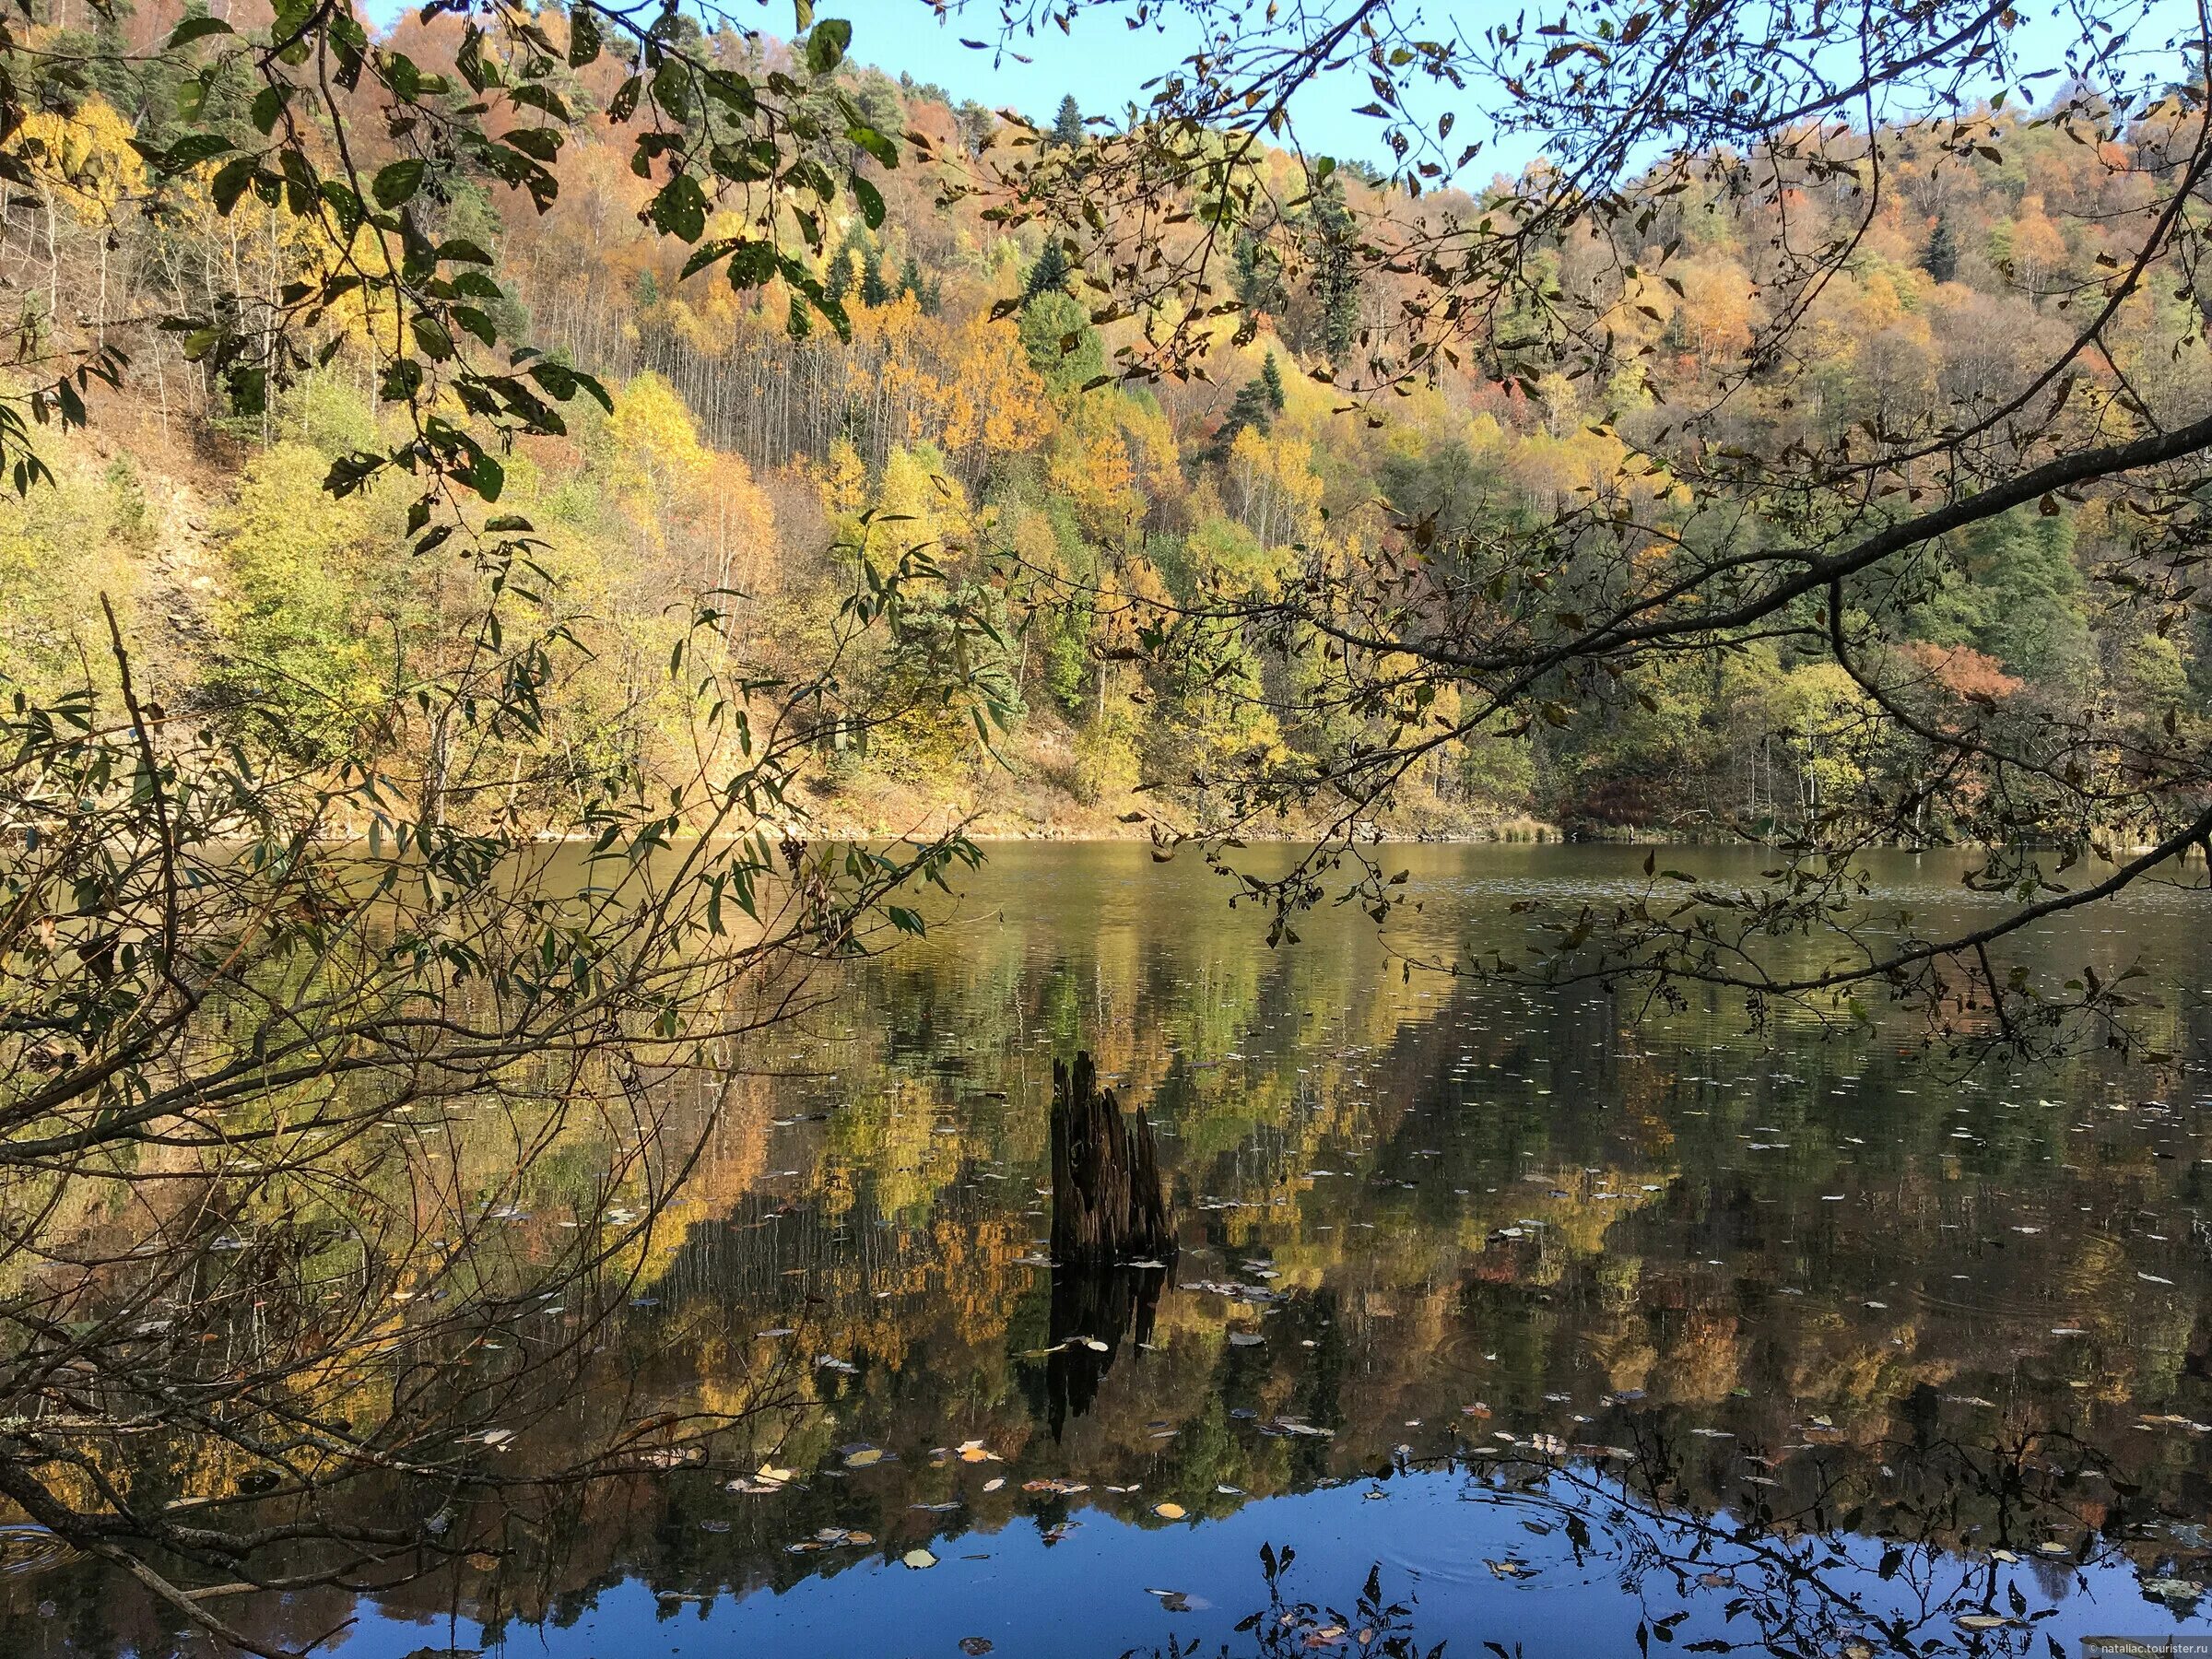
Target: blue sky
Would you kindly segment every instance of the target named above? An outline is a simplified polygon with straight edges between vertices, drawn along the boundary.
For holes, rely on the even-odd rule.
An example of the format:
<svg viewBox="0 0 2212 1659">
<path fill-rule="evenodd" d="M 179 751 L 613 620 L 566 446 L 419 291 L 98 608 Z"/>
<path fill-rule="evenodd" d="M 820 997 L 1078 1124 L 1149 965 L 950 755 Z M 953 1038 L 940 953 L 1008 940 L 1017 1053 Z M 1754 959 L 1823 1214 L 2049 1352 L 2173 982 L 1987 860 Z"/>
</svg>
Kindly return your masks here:
<svg viewBox="0 0 2212 1659">
<path fill-rule="evenodd" d="M 966 14 L 940 23 L 925 0 L 851 0 L 841 10 L 854 25 L 853 56 L 895 75 L 902 71 L 994 108 L 1011 107 L 1037 120 L 1049 120 L 1065 96 L 1072 93 L 1087 114 L 1118 114 L 1128 103 L 1145 101 L 1144 83 L 1171 68 L 1196 46 L 1200 38 L 1184 13 L 1168 5 L 1152 8 L 1165 19 L 1131 31 L 1120 8 L 1078 18 L 1069 36 L 1054 29 L 996 51 L 995 6 L 991 0 L 971 0 Z M 1361 80 L 1356 88 L 1316 87 L 1291 107 L 1301 142 L 1312 152 L 1383 160 L 1377 121 L 1348 113 L 1370 95 Z M 995 49 L 978 53 L 961 44 L 962 38 L 987 40 Z"/>
<path fill-rule="evenodd" d="M 1124 26 L 1135 6 L 1107 6 L 1077 18 L 1070 36 L 1053 29 L 1017 43 L 1028 64 L 1003 51 L 973 51 L 959 43 L 963 36 L 996 43 L 997 0 L 966 0 L 965 12 L 941 23 L 924 0 L 818 0 L 825 16 L 834 9 L 854 24 L 853 57 L 896 74 L 902 71 L 995 108 L 1011 106 L 1034 119 L 1049 120 L 1064 94 L 1073 92 L 1087 114 L 1114 113 L 1130 101 L 1144 100 L 1143 83 L 1171 68 L 1198 43 L 1199 37 L 1180 7 L 1155 0 L 1153 24 L 1135 31 Z M 1312 87 L 1290 108 L 1300 139 L 1309 152 L 1388 162 L 1380 140 L 1383 123 L 1351 112 L 1371 99 L 1361 64 Z M 2072 0 L 2030 0 L 2018 7 L 2022 21 L 2010 37 L 2023 70 L 2059 67 L 2080 32 Z M 2142 20 L 2133 32 L 2137 52 L 2197 34 L 2194 0 L 2142 0 Z M 1431 0 L 1423 9 L 1435 33 L 1457 29 L 1470 36 L 1519 6 L 1519 0 Z M 1439 88 L 1435 99 L 1416 103 L 1426 117 L 1453 108 L 1458 123 L 1454 142 L 1486 135 L 1477 107 L 1480 93 L 1454 94 Z M 1469 172 L 1485 179 L 1497 168 L 1516 169 L 1541 147 L 1523 138 L 1496 157 L 1488 149 Z M 2056 83 L 2043 79 L 2012 93 L 2038 100 Z M 2090 0 L 2094 11 L 2118 10 L 2130 0 Z M 1994 77 L 1978 91 L 1984 98 L 2001 89 Z M 765 12 L 771 17 L 786 0 L 766 0 Z M 1559 7 L 1540 3 L 1528 10 L 1549 14 Z"/>
<path fill-rule="evenodd" d="M 1124 25 L 1135 6 L 1105 6 L 1077 17 L 1071 36 L 1055 29 L 996 49 L 998 0 L 968 0 L 964 10 L 942 21 L 927 0 L 817 0 L 819 15 L 846 17 L 853 25 L 853 59 L 942 86 L 954 96 L 1048 121 L 1065 94 L 1073 93 L 1087 114 L 1114 114 L 1147 97 L 1143 85 L 1186 56 L 1199 38 L 1181 6 L 1154 0 L 1154 21 L 1134 31 Z M 1346 70 L 1332 82 L 1313 85 L 1291 107 L 1299 137 L 1311 153 L 1384 162 L 1380 122 L 1350 112 L 1369 97 L 1362 75 Z M 2026 21 L 2012 38 L 2030 69 L 2055 65 L 2076 33 L 2068 0 L 2041 0 L 2021 7 Z M 2192 0 L 2148 0 L 2147 18 L 2135 32 L 2138 50 L 2194 32 Z M 771 33 L 789 35 L 794 26 L 790 0 L 721 0 L 731 14 Z M 1457 20 L 1472 30 L 1499 14 L 1500 6 L 1431 0 L 1429 18 L 1441 29 Z M 1497 170 L 1514 171 L 1540 147 L 1532 140 L 1518 140 L 1498 154 L 1487 149 L 1461 182 L 1478 182 Z M 1473 97 L 1461 97 L 1456 139 L 1485 136 Z M 382 23 L 405 9 L 398 0 L 357 0 L 366 16 Z M 991 49 L 977 52 L 961 44 L 962 37 L 988 41 Z M 2029 91 L 2038 95 L 2053 83 L 2041 82 Z M 1439 100 L 1427 114 L 1453 106 Z"/>
</svg>

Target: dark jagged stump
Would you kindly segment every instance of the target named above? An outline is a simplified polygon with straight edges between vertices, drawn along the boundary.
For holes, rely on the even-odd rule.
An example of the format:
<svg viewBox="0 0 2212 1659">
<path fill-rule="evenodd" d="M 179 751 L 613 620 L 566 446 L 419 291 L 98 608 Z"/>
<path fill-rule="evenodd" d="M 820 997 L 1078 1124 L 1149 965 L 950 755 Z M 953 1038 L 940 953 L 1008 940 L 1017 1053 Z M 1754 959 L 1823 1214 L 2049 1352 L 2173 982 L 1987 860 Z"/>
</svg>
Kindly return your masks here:
<svg viewBox="0 0 2212 1659">
<path fill-rule="evenodd" d="M 1079 1052 L 1073 1065 L 1054 1061 L 1052 1131 L 1053 1206 L 1051 1253 L 1062 1266 L 1103 1267 L 1135 1260 L 1171 1263 L 1178 1249 L 1160 1174 L 1153 1132 L 1142 1110 L 1125 1121 L 1112 1090 L 1100 1088 L 1090 1055 Z"/>
</svg>

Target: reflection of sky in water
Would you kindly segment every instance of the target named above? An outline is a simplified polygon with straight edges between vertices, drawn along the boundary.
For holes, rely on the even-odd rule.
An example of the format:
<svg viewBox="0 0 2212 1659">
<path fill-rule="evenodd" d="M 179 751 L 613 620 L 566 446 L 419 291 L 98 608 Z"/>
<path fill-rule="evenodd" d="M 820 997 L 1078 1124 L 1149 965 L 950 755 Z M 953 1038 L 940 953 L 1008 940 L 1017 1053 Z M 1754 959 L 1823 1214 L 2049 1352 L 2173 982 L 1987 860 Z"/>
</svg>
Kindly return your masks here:
<svg viewBox="0 0 2212 1659">
<path fill-rule="evenodd" d="M 1377 1562 L 1384 1600 L 1405 1606 L 1418 1653 L 1449 1638 L 1448 1653 L 1482 1653 L 1486 1637 L 1534 1655 L 1622 1655 L 1636 1653 L 1635 1628 L 1688 1606 L 1690 1617 L 1670 1629 L 1677 1653 L 1704 1639 L 1756 1640 L 1756 1624 L 1724 1609 L 1756 1577 L 1727 1551 L 1695 1567 L 1688 1595 L 1601 1524 L 1581 1555 L 1542 1510 L 1488 1499 L 1460 1476 L 1410 1477 L 1253 1502 L 1215 1523 L 1149 1529 L 1093 1517 L 1053 1545 L 1030 1525 L 935 1538 L 938 1565 L 920 1571 L 876 1559 L 780 1591 L 700 1600 L 665 1599 L 634 1578 L 608 1590 L 571 1628 L 524 1633 L 512 1651 L 573 1656 L 655 1652 L 678 1654 L 952 1655 L 977 1636 L 1003 1655 L 1165 1653 L 1172 1641 L 1206 1653 L 1255 1651 L 1255 1641 L 1233 1627 L 1269 1606 L 1258 1550 L 1294 1540 L 1298 1557 L 1283 1582 L 1284 1603 L 1319 1603 L 1279 1651 L 1359 1653 L 1358 1595 Z M 2140 1592 L 2132 1571 L 2095 1566 L 2060 1575 L 2025 1564 L 1996 1568 L 1994 1605 L 2003 1612 L 2014 1581 L 2039 1609 L 2063 1585 L 2054 1618 L 1984 1632 L 1940 1618 L 1925 1632 L 1984 1653 L 2047 1653 L 2047 1638 L 2072 1653 L 2085 1635 L 2203 1633 L 2207 1626 Z M 1888 1617 L 1916 1618 L 1921 1586 L 1879 1578 L 1881 1546 L 1854 1539 L 1834 1577 L 1866 1593 L 1868 1606 Z M 347 1642 L 347 1659 L 406 1659 L 428 1642 L 448 1641 L 448 1626 L 376 1622 Z M 465 1620 L 452 1633 L 465 1648 L 482 1638 Z M 1879 1644 L 1878 1630 L 1854 1622 L 1848 1631 Z M 1168 1611 L 1161 1592 L 1181 1592 L 1183 1610 Z M 1335 1628 L 1345 1637 L 1307 1646 L 1306 1640 Z M 1974 1576 L 1971 1567 L 1944 1581 L 1946 1591 Z"/>
<path fill-rule="evenodd" d="M 1653 1011 L 1587 986 L 1546 994 L 1402 971 L 1394 954 L 1522 935 L 1513 900 L 1610 902 L 1641 888 L 1641 848 L 1384 849 L 1419 906 L 1381 935 L 1356 912 L 1316 912 L 1281 952 L 1193 856 L 1154 865 L 1144 848 L 1006 848 L 927 940 L 844 979 L 736 1085 L 639 1320 L 681 1335 L 649 1386 L 677 1405 L 775 1352 L 795 1359 L 817 1403 L 782 1443 L 595 1497 L 582 1533 L 519 1582 L 416 1584 L 365 1614 L 345 1653 L 394 1659 L 450 1639 L 413 1616 L 453 1608 L 463 1648 L 488 1595 L 513 1609 L 508 1651 L 942 1654 L 978 1636 L 1004 1653 L 1119 1653 L 1198 1638 L 1210 1653 L 1266 1600 L 1259 1545 L 1300 1551 L 1284 1593 L 1350 1614 L 1371 1565 L 1411 1614 L 1418 1648 L 1522 1642 L 1532 1654 L 1633 1652 L 1633 1628 L 1688 1609 L 1674 1642 L 1755 1637 L 1755 1611 L 1723 1618 L 1759 1575 L 1718 1552 L 1676 1575 L 1682 1515 L 1767 1505 L 1813 1526 L 1919 1527 L 1969 1553 L 1881 1578 L 1882 1544 L 1856 1535 L 1830 1574 L 1864 1605 L 1828 1613 L 1820 1652 L 1842 1652 L 1864 1618 L 1910 1612 L 1916 1635 L 2041 1654 L 2046 1636 L 2212 1630 L 2180 1587 L 2212 1575 L 2212 1380 L 2205 1187 L 2194 999 L 2203 902 L 2154 889 L 2043 932 L 2015 953 L 2038 975 L 2151 963 L 2146 1032 L 2183 1063 L 2149 1070 L 2084 1053 L 2050 1071 L 1933 1064 L 1902 1027 L 1827 1036 L 1787 1018 L 1754 1039 L 1736 999 L 1702 994 Z M 1176 1281 L 1132 1327 L 1129 1299 L 1071 1302 L 1041 1265 L 1050 1058 L 1082 1046 L 1159 1124 L 1185 1242 Z M 1437 1459 L 1542 1444 L 1632 1448 L 1663 1499 L 1648 1524 L 1609 1528 L 1605 1502 L 1476 1501 Z M 1983 917 L 1990 901 L 1957 888 L 1958 859 L 1877 860 L 1877 903 Z M 2013 1583 L 2041 1623 L 1959 1628 L 1938 1604 L 1962 1583 L 2008 1618 Z M 1683 847 L 1656 861 L 1748 881 L 1769 860 Z M 782 1491 L 730 1493 L 726 1476 L 765 1460 L 798 1477 Z M 2022 1446 L 2015 1486 L 1988 1480 L 1988 1446 Z M 839 1528 L 871 1541 L 799 1549 Z M 1431 1472 L 1370 1478 L 1400 1458 Z"/>
</svg>

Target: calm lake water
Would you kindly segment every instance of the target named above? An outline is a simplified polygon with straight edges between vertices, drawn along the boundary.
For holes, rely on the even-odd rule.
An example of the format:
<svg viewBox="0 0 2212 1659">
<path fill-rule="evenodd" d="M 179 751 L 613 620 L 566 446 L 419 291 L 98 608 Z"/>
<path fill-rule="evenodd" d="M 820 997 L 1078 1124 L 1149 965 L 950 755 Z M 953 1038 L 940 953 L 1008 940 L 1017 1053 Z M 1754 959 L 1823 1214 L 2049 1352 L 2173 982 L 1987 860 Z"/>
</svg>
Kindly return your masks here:
<svg viewBox="0 0 2212 1659">
<path fill-rule="evenodd" d="M 721 1409 L 771 1367 L 793 1397 L 724 1462 L 608 1485 L 515 1548 L 359 1598 L 324 1592 L 225 1613 L 267 1636 L 300 1641 L 353 1616 L 348 1659 L 461 1650 L 569 1656 L 1430 1653 L 1567 1655 L 1661 1652 L 2075 1653 L 2090 1636 L 2212 1637 L 2212 960 L 2204 899 L 2156 888 L 2037 937 L 2022 954 L 2054 976 L 2142 964 L 2157 1065 L 2078 1055 L 2054 1069 L 1959 1068 L 1900 1023 L 1838 1036 L 1787 1016 L 1755 1032 L 1729 997 L 1667 1011 L 1587 988 L 1547 995 L 1399 971 L 1399 954 L 1519 946 L 1523 900 L 1606 896 L 1641 884 L 1642 850 L 1571 847 L 1386 849 L 1421 908 L 1379 931 L 1356 913 L 1319 914 L 1282 950 L 1194 857 L 1156 865 L 1143 847 L 1000 847 L 927 939 L 845 976 L 751 1059 L 645 1272 L 623 1334 L 626 1406 Z M 1083 1048 L 1159 1127 L 1182 1236 L 1175 1270 L 1058 1285 L 1044 1256 L 1051 1059 Z M 208 1653 L 92 1571 L 24 1549 L 0 1577 L 0 1653 Z M 1885 903 L 1972 912 L 1954 860 L 1877 860 Z M 1758 856 L 1672 850 L 1661 861 L 1753 875 Z M 513 1456 L 562 1431 L 559 1410 L 521 1425 Z"/>
</svg>

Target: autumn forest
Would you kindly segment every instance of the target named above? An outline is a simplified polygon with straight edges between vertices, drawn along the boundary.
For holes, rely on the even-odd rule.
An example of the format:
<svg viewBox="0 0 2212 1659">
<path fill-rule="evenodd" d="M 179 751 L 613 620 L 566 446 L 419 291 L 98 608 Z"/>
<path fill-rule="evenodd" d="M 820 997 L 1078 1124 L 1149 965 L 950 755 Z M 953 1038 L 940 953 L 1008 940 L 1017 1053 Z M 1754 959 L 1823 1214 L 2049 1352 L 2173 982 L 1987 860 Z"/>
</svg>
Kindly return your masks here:
<svg viewBox="0 0 2212 1659">
<path fill-rule="evenodd" d="M 101 667 L 109 594 L 174 712 L 277 744 L 305 766 L 371 756 L 467 814 L 540 819 L 605 767 L 688 765 L 699 735 L 664 670 L 706 609 L 711 649 L 782 677 L 827 667 L 866 722 L 823 722 L 798 811 L 830 828 L 891 833 L 967 818 L 986 833 L 1112 834 L 1142 808 L 1193 827 L 1225 818 L 1224 777 L 1300 765 L 1363 715 L 1324 689 L 1314 658 L 1252 635 L 1207 653 L 1146 650 L 1147 606 L 1281 592 L 1312 561 L 1381 567 L 1469 538 L 1533 537 L 1575 503 L 1612 495 L 1685 406 L 1706 411 L 1704 452 L 1826 450 L 1997 407 L 2073 333 L 2072 298 L 2129 256 L 2167 131 L 2156 114 L 2097 141 L 2024 105 L 1980 112 L 1973 135 L 1896 132 L 1879 203 L 1847 262 L 1799 304 L 1782 365 L 1740 376 L 1779 303 L 1768 222 L 1713 182 L 1656 193 L 1637 230 L 1649 257 L 1624 276 L 1613 239 L 1560 237 L 1535 258 L 1607 336 L 1607 375 L 1471 348 L 1380 394 L 1349 393 L 1415 281 L 1353 252 L 1366 226 L 1418 206 L 1354 161 L 1312 184 L 1288 154 L 1258 156 L 1272 217 L 1227 236 L 1206 356 L 1180 375 L 1120 374 L 1133 331 L 1057 237 L 995 206 L 971 170 L 994 153 L 1080 172 L 1090 134 L 1074 100 L 1029 122 L 898 74 L 895 30 L 867 41 L 882 65 L 840 65 L 833 93 L 912 156 L 888 168 L 846 141 L 861 182 L 821 224 L 807 269 L 850 325 L 839 331 L 781 278 L 744 290 L 686 267 L 619 125 L 582 120 L 567 135 L 559 194 L 540 211 L 528 180 L 464 179 L 417 204 L 426 234 L 482 254 L 456 285 L 509 335 L 598 377 L 607 400 L 566 403 L 562 434 L 524 436 L 499 456 L 500 503 L 535 526 L 547 606 L 571 656 L 536 728 L 457 751 L 430 729 L 417 693 L 452 670 L 450 632 L 470 577 L 412 539 L 405 479 L 326 500 L 325 477 L 396 419 L 355 334 L 378 325 L 364 299 L 332 352 L 300 366 L 142 324 L 223 295 L 268 295 L 321 274 L 332 252 L 210 159 L 163 175 L 149 164 L 185 125 L 253 131 L 253 88 L 233 64 L 110 51 L 88 84 L 28 118 L 39 171 L 7 187 L 0 262 L 31 356 L 115 344 L 128 361 L 92 391 L 88 442 L 36 441 L 58 486 L 2 503 L 0 675 L 40 697 Z M 1373 809 L 1399 834 L 1757 833 L 1915 763 L 1841 665 L 1784 636 L 1673 660 L 1436 745 Z M 2100 604 L 2084 576 L 2118 558 L 2125 530 L 2098 497 L 2065 494 L 1949 535 L 1920 582 L 1884 601 L 1939 703 L 1970 712 L 2107 708 L 2143 724 L 2201 719 L 2212 687 L 2203 628 Z M 2127 300 L 2073 395 L 2171 416 L 2203 406 L 2207 371 L 2196 300 L 2159 280 Z M 891 636 L 846 641 L 839 610 L 877 568 L 916 556 L 942 580 Z M 1787 189 L 1791 233 L 1811 242 L 1865 208 L 1861 183 L 1839 171 Z M 189 15 L 163 3 L 53 29 L 92 52 L 159 43 Z M 425 74 L 453 74 L 457 25 L 406 18 L 389 38 Z M 606 57 L 569 73 L 559 97 L 579 114 L 616 101 L 624 71 Z M 703 48 L 763 73 L 794 48 L 725 32 Z M 1727 535 L 1767 537 L 1752 483 Z M 1419 212 L 1472 210 L 1479 195 L 1430 192 Z M 942 689 L 956 653 L 966 697 Z"/>
</svg>

